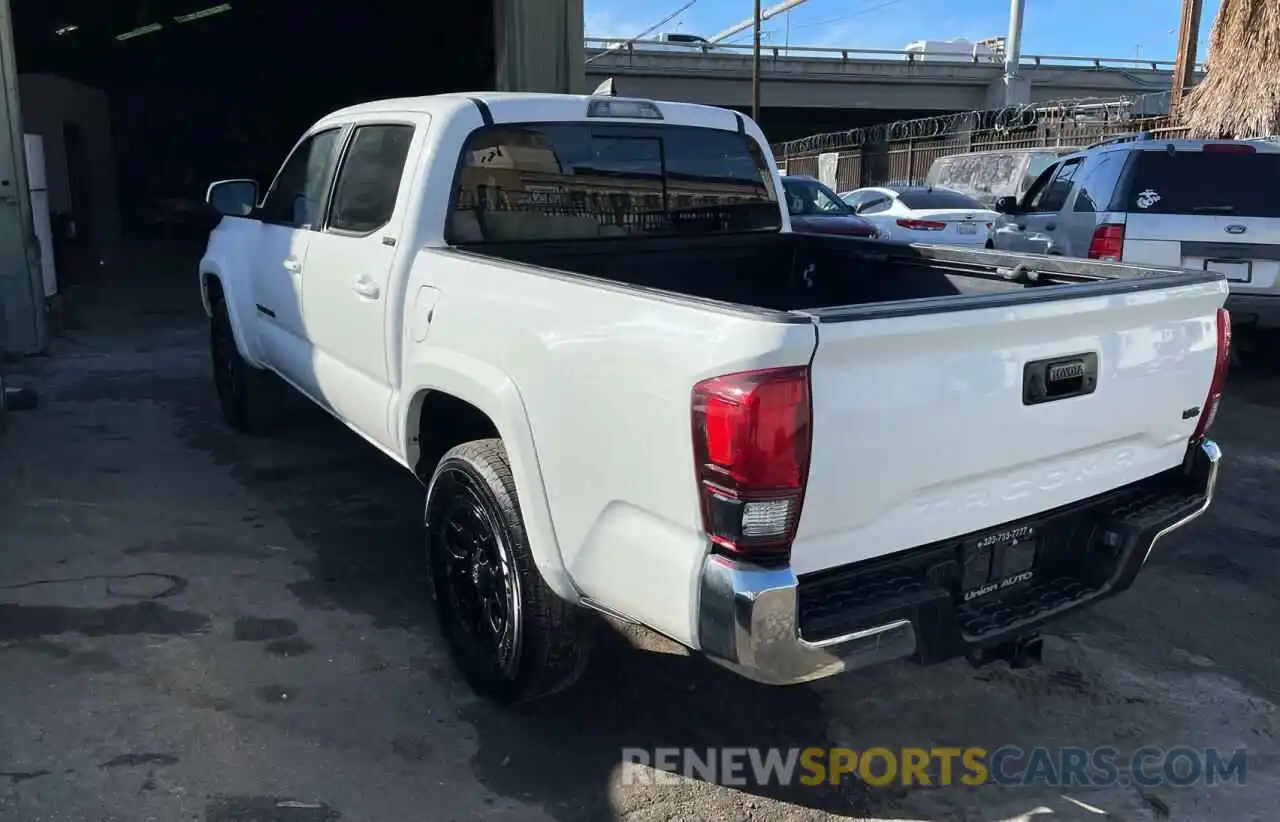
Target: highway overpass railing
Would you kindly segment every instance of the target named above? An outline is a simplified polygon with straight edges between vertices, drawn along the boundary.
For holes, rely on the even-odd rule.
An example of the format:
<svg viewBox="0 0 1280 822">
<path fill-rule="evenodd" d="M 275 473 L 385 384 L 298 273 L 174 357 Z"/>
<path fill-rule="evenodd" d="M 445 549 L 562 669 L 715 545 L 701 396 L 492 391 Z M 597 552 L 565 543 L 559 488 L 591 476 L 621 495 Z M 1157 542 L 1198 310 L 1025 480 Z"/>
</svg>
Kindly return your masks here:
<svg viewBox="0 0 1280 822">
<path fill-rule="evenodd" d="M 880 49 L 800 46 L 770 44 L 762 46 L 762 69 L 767 69 L 767 60 L 786 60 L 887 61 L 896 60 L 934 64 L 972 63 L 1000 66 L 1004 60 L 997 52 L 977 51 L 967 57 L 963 54 L 939 54 Z M 751 57 L 754 45 L 722 42 L 704 46 L 649 40 L 627 40 L 587 37 L 584 41 L 587 63 L 595 62 L 606 56 L 619 59 L 657 55 L 686 55 L 692 57 L 706 55 L 733 55 Z M 1020 55 L 1020 66 L 1071 66 L 1120 69 L 1146 69 L 1156 71 L 1172 71 L 1175 61 L 1159 59 L 1054 55 L 1025 54 Z M 1203 64 L 1197 64 L 1197 72 L 1204 69 Z"/>
</svg>

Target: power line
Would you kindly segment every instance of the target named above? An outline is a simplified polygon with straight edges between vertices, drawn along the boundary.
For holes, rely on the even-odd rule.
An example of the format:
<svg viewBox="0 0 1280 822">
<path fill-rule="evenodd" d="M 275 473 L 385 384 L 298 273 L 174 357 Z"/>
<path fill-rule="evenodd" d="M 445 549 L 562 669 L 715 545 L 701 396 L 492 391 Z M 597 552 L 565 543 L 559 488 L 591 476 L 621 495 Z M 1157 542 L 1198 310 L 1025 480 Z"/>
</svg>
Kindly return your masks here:
<svg viewBox="0 0 1280 822">
<path fill-rule="evenodd" d="M 870 5 L 864 8 L 836 17 L 808 23 L 791 24 L 791 30 L 807 29 L 839 23 L 857 16 L 900 4 L 904 0 L 882 0 L 882 2 Z M 751 36 L 750 31 L 729 37 L 726 42 L 733 44 L 737 42 L 742 38 Z"/>
<path fill-rule="evenodd" d="M 610 51 L 628 46 L 670 22 L 696 4 L 699 0 L 689 0 L 685 4 L 661 20 L 631 38 L 617 43 L 585 60 L 583 64 L 592 62 Z"/>
<path fill-rule="evenodd" d="M 856 16 L 899 4 L 904 0 L 884 0 L 884 1 L 841 16 L 811 23 L 793 24 L 793 29 L 811 28 L 819 26 L 825 26 L 834 23 L 842 22 L 848 19 Z"/>
<path fill-rule="evenodd" d="M 806 0 L 783 0 L 785 1 L 760 12 L 759 19 L 762 22 L 786 12 L 808 1 Z M 708 39 L 712 43 L 721 42 L 745 29 L 753 29 L 757 18 L 754 16 L 718 33 Z"/>
</svg>

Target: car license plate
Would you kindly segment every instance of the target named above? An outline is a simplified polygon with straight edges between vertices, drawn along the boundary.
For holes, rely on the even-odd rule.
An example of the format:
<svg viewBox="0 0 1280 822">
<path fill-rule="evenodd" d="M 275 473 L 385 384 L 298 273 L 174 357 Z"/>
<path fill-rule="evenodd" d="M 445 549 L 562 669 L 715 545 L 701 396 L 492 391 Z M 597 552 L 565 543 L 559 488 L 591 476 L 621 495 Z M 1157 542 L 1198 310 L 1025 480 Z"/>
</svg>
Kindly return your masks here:
<svg viewBox="0 0 1280 822">
<path fill-rule="evenodd" d="M 962 562 L 960 592 L 962 601 L 969 602 L 1030 582 L 1033 578 L 1038 544 L 1037 531 L 1035 525 L 1023 525 L 993 531 L 966 542 L 962 548 Z"/>
<path fill-rule="evenodd" d="M 1247 261 L 1207 260 L 1204 265 L 1206 270 L 1215 271 L 1224 275 L 1229 282 L 1251 282 L 1251 263 Z"/>
<path fill-rule="evenodd" d="M 977 232 L 977 228 L 976 224 L 964 223 L 958 224 L 958 233 L 962 235 L 975 235 Z"/>
</svg>

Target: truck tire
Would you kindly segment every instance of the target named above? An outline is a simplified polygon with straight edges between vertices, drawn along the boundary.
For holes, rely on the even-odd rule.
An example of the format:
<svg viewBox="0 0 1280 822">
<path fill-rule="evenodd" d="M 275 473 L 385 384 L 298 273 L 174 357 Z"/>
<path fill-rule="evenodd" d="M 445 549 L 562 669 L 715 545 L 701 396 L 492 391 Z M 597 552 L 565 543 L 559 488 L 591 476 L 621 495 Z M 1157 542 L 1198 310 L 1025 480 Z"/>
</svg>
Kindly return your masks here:
<svg viewBox="0 0 1280 822">
<path fill-rule="evenodd" d="M 594 625 L 587 613 L 559 598 L 544 582 L 530 551 L 507 455 L 501 439 L 487 439 L 463 443 L 444 454 L 430 481 L 426 506 L 427 548 L 432 592 L 441 627 L 452 656 L 470 686 L 480 695 L 502 704 L 526 702 L 555 693 L 573 684 L 584 670 L 591 651 Z"/>
<path fill-rule="evenodd" d="M 210 349 L 215 385 L 223 417 L 228 426 L 238 433 L 257 435 L 268 433 L 271 419 L 271 400 L 267 373 L 248 364 L 238 350 L 226 305 L 222 298 L 213 302 L 210 329 Z"/>
</svg>

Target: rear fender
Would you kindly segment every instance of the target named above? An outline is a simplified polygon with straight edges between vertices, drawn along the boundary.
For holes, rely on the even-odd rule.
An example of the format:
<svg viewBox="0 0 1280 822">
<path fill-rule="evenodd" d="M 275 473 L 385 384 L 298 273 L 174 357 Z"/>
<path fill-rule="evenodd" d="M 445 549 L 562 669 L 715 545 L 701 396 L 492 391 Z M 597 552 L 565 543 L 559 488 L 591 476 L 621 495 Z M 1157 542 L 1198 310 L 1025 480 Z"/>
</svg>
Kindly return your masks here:
<svg viewBox="0 0 1280 822">
<path fill-rule="evenodd" d="M 563 599 L 575 603 L 580 597 L 566 570 L 555 533 L 534 442 L 523 399 L 514 381 L 500 370 L 455 351 L 432 348 L 419 352 L 407 366 L 398 430 L 403 432 L 402 448 L 409 466 L 416 465 L 419 455 L 418 424 L 422 400 L 429 392 L 440 391 L 470 404 L 486 414 L 497 429 L 507 451 L 528 540 L 537 568 L 549 587 Z"/>
</svg>

